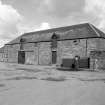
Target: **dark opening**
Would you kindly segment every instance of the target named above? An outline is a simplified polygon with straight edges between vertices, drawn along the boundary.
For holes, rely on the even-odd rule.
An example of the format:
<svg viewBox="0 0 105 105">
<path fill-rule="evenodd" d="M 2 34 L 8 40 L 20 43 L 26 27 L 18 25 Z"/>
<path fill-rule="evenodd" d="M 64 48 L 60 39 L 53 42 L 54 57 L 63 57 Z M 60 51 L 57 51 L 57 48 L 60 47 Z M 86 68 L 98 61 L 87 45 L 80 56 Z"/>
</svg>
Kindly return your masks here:
<svg viewBox="0 0 105 105">
<path fill-rule="evenodd" d="M 52 51 L 52 64 L 56 64 L 57 58 L 57 51 Z"/>
<path fill-rule="evenodd" d="M 59 36 L 55 33 L 54 32 L 51 38 L 52 39 L 58 39 Z"/>
<path fill-rule="evenodd" d="M 90 68 L 90 58 L 81 58 L 79 61 L 79 68 Z"/>
<path fill-rule="evenodd" d="M 63 59 L 62 60 L 62 67 L 75 68 L 74 59 L 65 58 Z"/>
<path fill-rule="evenodd" d="M 62 59 L 62 62 L 61 67 L 68 67 L 72 69 L 81 68 L 90 68 L 90 58 L 86 57 L 85 57 L 78 59 L 78 61 L 76 61 L 76 60 L 71 58 L 71 59 L 68 58 Z"/>
<path fill-rule="evenodd" d="M 18 63 L 20 64 L 24 64 L 25 62 L 25 51 L 19 51 L 18 54 Z"/>
<path fill-rule="evenodd" d="M 71 68 L 72 66 L 72 69 L 75 69 L 75 64 L 72 64 Z"/>
<path fill-rule="evenodd" d="M 51 38 L 51 46 L 52 50 L 53 48 L 57 48 L 57 42 L 58 36 L 54 33 Z"/>
</svg>

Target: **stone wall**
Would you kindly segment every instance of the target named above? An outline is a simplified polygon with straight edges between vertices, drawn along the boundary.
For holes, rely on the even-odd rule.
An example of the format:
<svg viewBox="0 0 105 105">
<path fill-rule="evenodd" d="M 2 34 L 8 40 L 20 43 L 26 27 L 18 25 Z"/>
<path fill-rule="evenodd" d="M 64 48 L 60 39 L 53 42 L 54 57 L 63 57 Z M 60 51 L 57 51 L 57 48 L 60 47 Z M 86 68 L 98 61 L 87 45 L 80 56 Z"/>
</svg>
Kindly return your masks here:
<svg viewBox="0 0 105 105">
<path fill-rule="evenodd" d="M 34 51 L 26 51 L 25 54 L 25 64 L 34 64 L 35 60 Z"/>
<path fill-rule="evenodd" d="M 4 62 L 4 53 L 2 52 L 0 52 L 0 62 Z"/>
<path fill-rule="evenodd" d="M 105 44 L 105 39 L 95 38 L 92 38 L 88 39 L 82 39 L 78 40 L 78 38 L 76 43 L 75 40 L 71 40 L 59 41 L 58 43 L 58 47 L 57 52 L 58 56 L 57 60 L 58 64 L 59 64 L 63 63 L 61 62 L 63 58 L 73 58 L 77 55 L 81 57 L 89 57 L 90 59 L 90 52 L 96 50 L 105 50 L 105 46 L 104 42 Z"/>
<path fill-rule="evenodd" d="M 77 55 L 81 57 L 85 57 L 86 55 L 86 39 L 83 39 L 79 40 L 73 40 L 59 41 L 58 44 L 58 62 L 61 63 L 62 59 L 65 58 L 73 58 Z"/>
<path fill-rule="evenodd" d="M 98 39 L 97 44 L 98 49 L 101 51 L 105 50 L 105 39 L 100 39 L 102 38 Z"/>
<path fill-rule="evenodd" d="M 90 58 L 90 68 L 91 70 L 95 70 L 104 69 L 104 64 L 105 62 L 103 53 L 104 53 L 105 49 L 105 39 L 101 38 L 96 38 L 92 39 L 89 39 L 88 42 L 88 55 Z M 98 53 L 98 52 L 102 52 L 99 56 Z"/>
<path fill-rule="evenodd" d="M 7 57 L 7 62 L 16 63 L 18 63 L 18 52 L 20 48 L 20 45 L 18 44 L 13 44 L 15 45 L 10 45 L 6 46 L 7 48 L 7 52 L 4 53 L 7 53 L 8 59 Z"/>
<path fill-rule="evenodd" d="M 101 51 L 105 50 L 105 39 L 101 38 L 91 38 L 93 39 L 88 39 L 87 42 L 88 47 L 87 48 L 87 56 L 90 56 L 90 52 L 93 51 L 97 51 L 95 50 L 99 51 L 97 50 Z"/>
<path fill-rule="evenodd" d="M 50 65 L 51 63 L 51 42 L 40 42 L 39 45 L 39 50 L 38 48 L 39 56 L 39 64 L 42 65 Z"/>
<path fill-rule="evenodd" d="M 77 55 L 81 57 L 90 57 L 90 52 L 96 50 L 103 50 L 105 49 L 105 45 L 102 43 L 105 43 L 105 39 L 93 38 L 89 39 L 85 39 L 69 40 L 58 41 L 57 44 L 58 44 L 57 47 L 56 52 L 57 50 L 57 63 L 59 66 L 62 62 L 62 59 L 65 58 L 73 58 Z M 51 42 L 40 42 L 36 43 L 24 43 L 23 46 L 23 51 L 25 51 L 25 63 L 28 64 L 33 64 L 38 65 L 36 64 L 44 65 L 48 65 L 52 64 L 52 55 L 51 46 Z M 11 62 L 18 63 L 18 51 L 20 51 L 20 44 L 15 44 L 13 45 L 6 45 L 4 51 L 5 56 L 3 60 L 6 62 Z M 93 65 L 91 62 L 91 66 L 93 66 Z M 95 59 L 90 59 L 93 60 Z M 92 62 L 94 61 L 90 61 Z"/>
<path fill-rule="evenodd" d="M 90 61 L 91 65 L 91 70 L 105 70 L 105 51 L 91 51 L 90 55 L 91 63 Z"/>
<path fill-rule="evenodd" d="M 91 39 L 87 39 L 87 56 L 89 57 L 90 56 L 90 52 L 98 49 L 97 45 L 98 41 L 98 39 L 97 38 L 93 38 Z"/>
<path fill-rule="evenodd" d="M 25 52 L 25 63 L 28 64 L 38 64 L 38 48 L 37 43 L 26 43 L 24 44 L 23 45 L 23 49 Z"/>
</svg>

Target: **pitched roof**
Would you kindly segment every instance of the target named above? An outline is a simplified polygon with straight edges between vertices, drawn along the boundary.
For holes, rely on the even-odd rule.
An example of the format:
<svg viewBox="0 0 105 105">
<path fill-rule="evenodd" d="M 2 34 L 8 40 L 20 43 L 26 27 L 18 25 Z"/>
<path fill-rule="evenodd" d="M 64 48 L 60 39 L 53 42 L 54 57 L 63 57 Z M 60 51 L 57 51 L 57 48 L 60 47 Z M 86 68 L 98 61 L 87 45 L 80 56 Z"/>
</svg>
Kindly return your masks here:
<svg viewBox="0 0 105 105">
<path fill-rule="evenodd" d="M 83 23 L 85 24 L 80 24 L 69 26 L 64 27 L 56 28 L 45 30 L 33 32 L 26 33 L 22 35 L 8 43 L 6 44 L 11 44 L 20 43 L 20 39 L 23 38 L 25 39 L 25 42 L 37 42 L 46 41 L 50 41 L 53 34 L 53 33 L 57 33 L 55 34 L 59 35 L 59 39 L 58 40 L 78 39 L 82 38 L 86 39 L 84 38 L 105 38 L 105 34 L 101 31 L 92 25 L 93 24 L 87 23 Z"/>
</svg>

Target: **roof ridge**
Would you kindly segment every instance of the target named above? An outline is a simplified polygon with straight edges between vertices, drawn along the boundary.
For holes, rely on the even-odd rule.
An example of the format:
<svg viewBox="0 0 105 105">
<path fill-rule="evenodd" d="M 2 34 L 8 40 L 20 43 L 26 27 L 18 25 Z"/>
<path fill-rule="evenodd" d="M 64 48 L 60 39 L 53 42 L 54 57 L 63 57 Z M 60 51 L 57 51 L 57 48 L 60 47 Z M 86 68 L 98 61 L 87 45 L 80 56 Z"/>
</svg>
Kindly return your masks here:
<svg viewBox="0 0 105 105">
<path fill-rule="evenodd" d="M 99 38 L 100 37 L 101 37 L 99 33 L 97 31 L 93 26 L 92 24 L 88 23 L 89 25 Z"/>
</svg>

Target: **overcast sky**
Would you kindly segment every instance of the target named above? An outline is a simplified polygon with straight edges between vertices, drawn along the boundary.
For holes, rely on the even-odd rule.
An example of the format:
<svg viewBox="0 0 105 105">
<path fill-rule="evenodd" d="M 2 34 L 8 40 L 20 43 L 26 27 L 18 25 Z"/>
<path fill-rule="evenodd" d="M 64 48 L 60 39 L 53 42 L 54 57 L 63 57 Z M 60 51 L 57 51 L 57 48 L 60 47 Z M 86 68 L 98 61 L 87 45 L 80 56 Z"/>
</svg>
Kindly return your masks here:
<svg viewBox="0 0 105 105">
<path fill-rule="evenodd" d="M 105 32 L 105 0 L 0 0 L 0 46 L 15 38 L 23 33 L 33 31 L 51 28 L 58 27 L 66 26 L 76 24 L 88 22 L 91 23 L 97 27 Z"/>
</svg>

